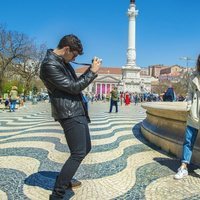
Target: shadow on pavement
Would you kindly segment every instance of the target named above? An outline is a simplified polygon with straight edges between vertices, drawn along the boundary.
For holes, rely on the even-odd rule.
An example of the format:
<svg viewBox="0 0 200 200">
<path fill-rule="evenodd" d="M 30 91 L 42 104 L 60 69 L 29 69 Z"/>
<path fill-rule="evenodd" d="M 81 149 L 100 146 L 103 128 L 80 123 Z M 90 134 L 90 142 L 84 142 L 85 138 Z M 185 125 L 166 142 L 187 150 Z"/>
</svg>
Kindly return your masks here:
<svg viewBox="0 0 200 200">
<path fill-rule="evenodd" d="M 35 186 L 40 187 L 46 190 L 51 190 L 52 192 L 55 182 L 56 178 L 59 173 L 58 172 L 48 171 L 40 171 L 31 175 L 25 179 L 24 183 L 31 186 Z M 67 189 L 66 192 L 65 198 L 63 199 L 70 199 L 73 195 L 74 197 L 74 192 L 70 189 Z"/>
<path fill-rule="evenodd" d="M 177 172 L 177 170 L 180 165 L 180 161 L 178 160 L 173 159 L 169 158 L 154 158 L 153 160 L 159 163 L 159 164 L 167 167 L 171 170 L 175 172 Z"/>
<path fill-rule="evenodd" d="M 140 129 L 141 127 L 142 122 L 135 124 L 135 126 L 133 126 L 132 130 L 133 134 L 135 137 L 136 138 L 145 145 L 146 145 L 151 148 L 157 151 L 158 151 L 163 154 L 167 155 L 166 152 L 165 152 L 159 147 L 149 142 L 142 134 Z M 170 155 L 168 154 L 168 156 L 172 156 Z"/>
<path fill-rule="evenodd" d="M 180 159 L 176 159 L 178 158 L 174 155 L 169 153 L 167 153 L 160 148 L 153 144 L 148 141 L 142 134 L 140 129 L 142 122 L 136 124 L 132 129 L 133 134 L 135 137 L 136 138 L 145 145 L 146 145 L 155 150 L 161 153 L 162 154 L 166 155 L 170 158 L 154 158 L 155 161 L 162 165 L 167 167 L 171 170 L 175 172 L 176 172 L 180 165 L 181 164 Z M 191 176 L 195 177 L 199 177 L 200 179 L 200 174 L 196 173 L 195 170 L 200 168 L 197 165 L 191 164 L 188 166 L 188 170 Z"/>
<path fill-rule="evenodd" d="M 154 158 L 155 161 L 159 163 L 159 164 L 167 167 L 171 170 L 175 172 L 177 172 L 177 170 L 180 166 L 181 162 L 178 160 L 173 160 L 169 158 L 170 159 L 166 158 Z M 199 174 L 194 171 L 200 168 L 197 165 L 191 164 L 188 167 L 188 169 L 189 175 L 195 177 L 200 178 L 200 174 Z"/>
</svg>

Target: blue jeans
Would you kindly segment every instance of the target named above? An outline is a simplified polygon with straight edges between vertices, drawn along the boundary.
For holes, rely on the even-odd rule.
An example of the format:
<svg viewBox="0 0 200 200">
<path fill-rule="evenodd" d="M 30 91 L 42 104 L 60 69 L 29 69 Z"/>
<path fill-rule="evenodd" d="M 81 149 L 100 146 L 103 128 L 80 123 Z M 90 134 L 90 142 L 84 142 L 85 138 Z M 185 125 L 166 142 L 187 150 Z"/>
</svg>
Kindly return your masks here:
<svg viewBox="0 0 200 200">
<path fill-rule="evenodd" d="M 111 99 L 110 104 L 110 110 L 109 111 L 111 114 L 113 106 L 115 106 L 116 110 L 117 113 L 118 111 L 118 101 L 115 101 Z"/>
<path fill-rule="evenodd" d="M 10 109 L 11 111 L 15 111 L 16 101 L 18 100 L 11 100 L 10 104 L 11 102 Z"/>
<path fill-rule="evenodd" d="M 192 153 L 195 141 L 196 141 L 196 138 L 198 133 L 198 129 L 194 128 L 190 126 L 186 126 L 185 135 L 185 137 L 183 145 L 182 159 L 182 163 L 184 163 L 189 164 L 192 156 Z"/>
</svg>

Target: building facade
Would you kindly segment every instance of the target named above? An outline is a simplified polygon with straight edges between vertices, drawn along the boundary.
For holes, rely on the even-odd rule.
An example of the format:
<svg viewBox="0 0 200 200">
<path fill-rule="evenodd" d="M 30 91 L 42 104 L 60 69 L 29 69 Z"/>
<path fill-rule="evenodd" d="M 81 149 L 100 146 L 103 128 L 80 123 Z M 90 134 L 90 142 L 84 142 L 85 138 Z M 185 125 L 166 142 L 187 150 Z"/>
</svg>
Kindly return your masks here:
<svg viewBox="0 0 200 200">
<path fill-rule="evenodd" d="M 132 91 L 127 89 L 124 84 L 122 80 L 122 75 L 123 77 L 122 70 L 120 67 L 103 67 L 99 70 L 98 75 L 98 76 L 85 90 L 86 93 L 101 95 L 106 94 L 104 95 L 109 94 L 113 87 L 115 86 L 117 87 L 119 91 L 124 92 L 128 91 L 129 92 L 134 92 Z M 151 77 L 147 75 L 146 76 L 146 72 L 145 75 L 141 75 L 139 86 L 140 88 L 140 92 L 137 93 L 151 92 Z M 83 67 L 85 66 L 75 69 L 77 76 L 79 76 L 86 71 L 85 70 L 89 67 Z"/>
<path fill-rule="evenodd" d="M 183 79 L 183 76 L 185 72 L 184 68 L 178 65 L 173 65 L 173 66 L 165 68 L 160 70 L 160 74 L 159 79 L 160 82 L 165 81 L 175 82 L 179 82 L 182 77 Z"/>
<path fill-rule="evenodd" d="M 169 67 L 170 66 L 158 65 L 152 65 L 148 67 L 148 75 L 149 75 L 155 78 L 159 78 L 160 74 L 160 72 L 161 70 Z"/>
</svg>

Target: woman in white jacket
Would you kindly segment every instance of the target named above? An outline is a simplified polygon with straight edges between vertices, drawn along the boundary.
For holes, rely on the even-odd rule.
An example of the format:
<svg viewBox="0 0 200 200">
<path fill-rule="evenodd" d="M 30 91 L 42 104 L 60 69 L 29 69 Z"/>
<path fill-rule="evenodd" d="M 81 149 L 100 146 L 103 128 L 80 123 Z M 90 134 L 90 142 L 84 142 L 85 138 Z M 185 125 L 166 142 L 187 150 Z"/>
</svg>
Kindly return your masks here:
<svg viewBox="0 0 200 200">
<path fill-rule="evenodd" d="M 188 113 L 187 124 L 185 131 L 185 137 L 183 145 L 183 150 L 182 154 L 181 165 L 178 170 L 177 174 L 175 174 L 174 178 L 177 179 L 181 179 L 186 176 L 188 175 L 188 171 L 187 166 L 190 162 L 194 145 L 198 132 L 200 124 L 199 120 L 200 116 L 199 117 L 200 107 L 200 55 L 199 55 L 197 60 L 196 69 L 191 76 L 189 82 L 187 100 L 187 109 Z"/>
</svg>

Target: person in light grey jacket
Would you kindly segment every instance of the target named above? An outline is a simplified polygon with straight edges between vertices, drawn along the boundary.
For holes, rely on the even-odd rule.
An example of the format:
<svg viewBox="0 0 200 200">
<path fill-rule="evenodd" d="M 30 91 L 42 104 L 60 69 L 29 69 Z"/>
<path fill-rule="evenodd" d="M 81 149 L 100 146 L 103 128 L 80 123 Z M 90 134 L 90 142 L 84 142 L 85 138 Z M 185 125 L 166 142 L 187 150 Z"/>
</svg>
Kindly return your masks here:
<svg viewBox="0 0 200 200">
<path fill-rule="evenodd" d="M 192 155 L 194 144 L 196 140 L 200 125 L 200 120 L 199 122 L 200 114 L 200 64 L 200 55 L 199 55 L 197 60 L 196 69 L 192 74 L 190 77 L 189 82 L 187 98 L 187 108 L 188 114 L 187 123 L 185 131 L 185 137 L 183 145 L 183 150 L 182 154 L 181 165 L 178 170 L 174 177 L 176 179 L 181 179 L 188 175 L 188 171 L 187 167 L 190 162 Z"/>
</svg>

